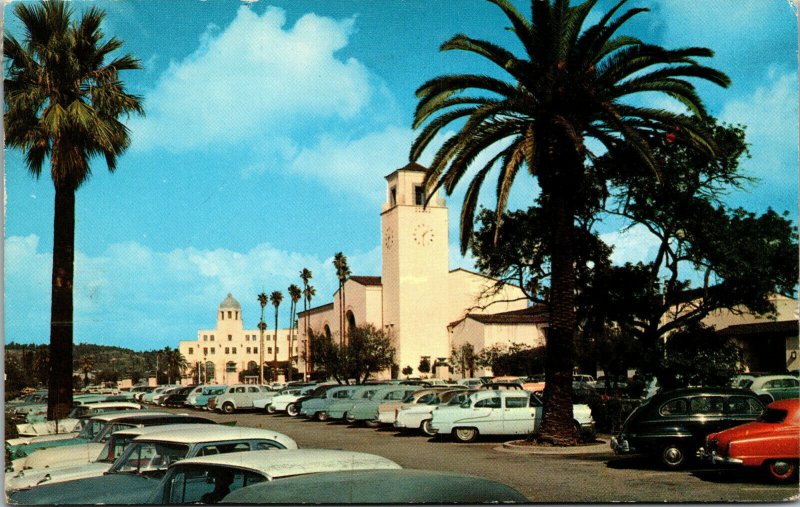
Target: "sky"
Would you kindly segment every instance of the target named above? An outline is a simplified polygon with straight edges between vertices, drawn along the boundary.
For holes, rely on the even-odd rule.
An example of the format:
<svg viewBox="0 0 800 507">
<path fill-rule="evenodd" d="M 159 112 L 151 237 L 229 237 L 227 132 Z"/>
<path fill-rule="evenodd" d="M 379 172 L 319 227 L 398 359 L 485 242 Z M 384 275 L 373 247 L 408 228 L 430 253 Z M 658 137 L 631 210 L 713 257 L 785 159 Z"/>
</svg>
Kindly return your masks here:
<svg viewBox="0 0 800 507">
<path fill-rule="evenodd" d="M 92 178 L 77 191 L 74 342 L 114 345 L 143 350 L 177 346 L 179 340 L 195 340 L 197 330 L 213 327 L 218 304 L 230 293 L 241 302 L 245 328 L 255 329 L 260 315 L 257 294 L 301 284 L 298 273 L 310 268 L 317 293 L 313 305 L 329 303 L 338 284 L 331 259 L 338 250 L 346 254 L 354 275 L 381 275 L 380 210 L 386 194 L 384 177 L 408 162 L 416 88 L 429 79 L 446 73 L 493 71 L 476 57 L 437 49 L 450 37 L 460 32 L 517 49 L 502 12 L 485 0 L 216 0 L 75 0 L 78 13 L 92 5 L 107 11 L 103 31 L 125 41 L 122 51 L 138 57 L 144 69 L 121 74 L 129 92 L 142 96 L 147 116 L 127 119 L 133 142 L 111 175 L 101 160 L 92 162 Z M 705 62 L 729 74 L 733 84 L 728 90 L 698 82 L 699 91 L 711 115 L 729 123 L 746 125 L 751 155 L 741 166 L 757 182 L 724 198 L 726 203 L 762 213 L 770 207 L 798 218 L 798 42 L 796 7 L 791 0 L 630 0 L 628 7 L 645 6 L 652 10 L 633 19 L 624 32 L 669 48 L 704 45 L 717 53 Z M 19 151 L 4 150 L 4 341 L 47 344 L 49 337 L 50 280 L 52 263 L 53 186 L 46 169 L 38 180 L 29 175 Z M 643 260 L 653 253 L 654 239 L 641 229 L 620 231 L 617 224 L 600 224 L 601 237 L 614 245 L 614 262 Z M 474 268 L 472 259 L 461 257 L 457 244 L 462 185 L 449 197 L 450 267 Z M 528 208 L 535 194 L 534 181 L 520 177 L 512 193 L 510 208 Z M 4 8 L 5 34 L 22 37 L 11 3 Z M 596 22 L 613 2 L 601 0 L 589 19 Z M 289 304 L 281 305 L 281 327 L 288 326 Z M 494 207 L 489 188 L 481 202 Z M 525 13 L 526 1 L 512 0 Z"/>
</svg>

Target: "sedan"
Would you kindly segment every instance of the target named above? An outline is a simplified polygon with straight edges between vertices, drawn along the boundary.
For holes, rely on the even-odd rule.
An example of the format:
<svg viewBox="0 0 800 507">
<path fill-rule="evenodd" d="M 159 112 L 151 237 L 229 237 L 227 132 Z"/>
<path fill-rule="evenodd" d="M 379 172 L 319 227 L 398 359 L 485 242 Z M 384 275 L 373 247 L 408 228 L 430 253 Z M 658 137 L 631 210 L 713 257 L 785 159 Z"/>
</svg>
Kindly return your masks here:
<svg viewBox="0 0 800 507">
<path fill-rule="evenodd" d="M 706 438 L 705 445 L 699 452 L 700 457 L 717 465 L 726 465 L 759 468 L 763 468 L 771 478 L 780 481 L 787 481 L 797 476 L 800 453 L 800 399 L 790 399 L 771 403 L 757 421 L 737 426 L 721 432 L 709 434 Z"/>
</svg>

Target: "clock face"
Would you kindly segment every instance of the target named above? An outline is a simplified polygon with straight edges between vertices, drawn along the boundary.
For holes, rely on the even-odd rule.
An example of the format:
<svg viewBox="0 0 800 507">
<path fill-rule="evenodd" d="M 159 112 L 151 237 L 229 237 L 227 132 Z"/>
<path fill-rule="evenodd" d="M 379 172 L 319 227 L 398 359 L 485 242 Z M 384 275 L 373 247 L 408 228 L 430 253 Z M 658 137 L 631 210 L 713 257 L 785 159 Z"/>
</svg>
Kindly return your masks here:
<svg viewBox="0 0 800 507">
<path fill-rule="evenodd" d="M 434 234 L 432 229 L 428 226 L 424 224 L 418 224 L 415 228 L 413 234 L 413 238 L 416 243 L 422 246 L 426 246 L 431 244 L 434 239 Z"/>
<path fill-rule="evenodd" d="M 393 232 L 391 228 L 387 228 L 384 235 L 384 244 L 387 248 L 391 248 L 393 246 L 394 242 L 395 241 Z"/>
</svg>

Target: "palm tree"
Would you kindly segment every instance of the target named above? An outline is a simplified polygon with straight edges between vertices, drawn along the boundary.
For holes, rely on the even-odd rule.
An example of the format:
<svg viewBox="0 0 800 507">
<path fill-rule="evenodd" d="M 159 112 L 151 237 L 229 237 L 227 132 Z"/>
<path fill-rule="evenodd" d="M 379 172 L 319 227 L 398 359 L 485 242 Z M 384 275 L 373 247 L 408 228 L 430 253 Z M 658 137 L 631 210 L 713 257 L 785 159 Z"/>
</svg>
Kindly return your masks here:
<svg viewBox="0 0 800 507">
<path fill-rule="evenodd" d="M 173 383 L 173 377 L 176 381 L 181 378 L 184 371 L 188 368 L 188 364 L 185 358 L 182 354 L 179 349 L 170 349 L 170 347 L 166 347 L 164 351 L 166 372 L 168 377 L 168 383 Z"/>
<path fill-rule="evenodd" d="M 291 300 L 290 313 L 290 318 L 289 349 L 289 365 L 287 369 L 287 379 L 291 380 L 292 359 L 295 326 L 297 303 L 302 297 L 302 291 L 297 285 L 291 284 L 287 289 L 287 291 Z"/>
<path fill-rule="evenodd" d="M 5 100 L 5 133 L 7 145 L 24 151 L 27 169 L 34 177 L 39 178 L 46 159 L 50 160 L 51 175 L 55 189 L 53 256 L 50 336 L 50 354 L 60 359 L 52 363 L 49 378 L 48 419 L 65 417 L 72 406 L 73 289 L 76 191 L 91 175 L 89 160 L 98 155 L 103 157 L 110 172 L 115 171 L 117 159 L 130 144 L 128 129 L 117 118 L 134 113 L 143 114 L 140 98 L 127 93 L 119 76 L 121 71 L 141 68 L 138 60 L 129 55 L 115 56 L 105 66 L 103 62 L 121 48 L 122 41 L 113 37 L 105 41 L 101 26 L 106 13 L 94 7 L 87 9 L 76 22 L 72 20 L 74 10 L 61 0 L 38 3 L 18 3 L 13 10 L 24 26 L 24 37 L 21 42 L 11 36 L 4 36 L 4 55 L 6 59 Z"/>
<path fill-rule="evenodd" d="M 283 298 L 281 291 L 275 291 L 271 293 L 269 298 L 275 309 L 275 332 L 273 354 L 273 366 L 272 381 L 275 382 L 277 377 L 277 361 L 278 339 L 278 310 Z"/>
<path fill-rule="evenodd" d="M 84 386 L 88 385 L 88 375 L 94 367 L 94 356 L 84 356 L 79 360 L 80 368 L 84 375 Z"/>
<path fill-rule="evenodd" d="M 339 298 L 340 302 L 339 309 L 339 320 L 340 342 L 340 346 L 344 345 L 345 338 L 344 307 L 346 303 L 344 292 L 344 286 L 347 278 L 352 274 L 348 265 L 346 256 L 341 252 L 337 252 L 334 257 L 333 263 L 336 270 L 337 277 L 339 281 Z"/>
<path fill-rule="evenodd" d="M 616 33 L 627 21 L 648 9 L 634 8 L 615 18 L 626 0 L 619 1 L 594 25 L 583 27 L 596 0 L 571 7 L 569 0 L 531 0 L 531 20 L 522 16 L 508 0 L 488 0 L 503 11 L 523 51 L 520 56 L 493 43 L 458 34 L 442 45 L 441 50 L 459 50 L 477 54 L 496 66 L 505 79 L 482 75 L 461 74 L 440 76 L 425 83 L 416 91 L 419 99 L 413 128 L 422 128 L 412 145 L 410 157 L 415 162 L 438 133 L 447 137 L 435 155 L 424 183 L 428 198 L 441 186 L 450 195 L 480 154 L 489 156 L 488 162 L 477 169 L 466 192 L 461 213 L 461 250 L 466 253 L 480 190 L 489 172 L 497 167 L 496 208 L 498 219 L 504 211 L 512 184 L 522 167 L 537 179 L 540 189 L 539 204 L 547 216 L 551 270 L 549 294 L 550 326 L 548 330 L 545 405 L 539 440 L 560 444 L 573 444 L 571 376 L 574 362 L 575 306 L 575 279 L 573 233 L 576 212 L 589 202 L 586 196 L 594 154 L 586 141 L 592 138 L 612 156 L 630 149 L 660 178 L 658 164 L 651 151 L 649 139 L 665 135 L 714 155 L 716 148 L 708 132 L 698 125 L 706 113 L 693 85 L 684 78 L 700 78 L 724 87 L 730 82 L 723 73 L 699 64 L 695 58 L 713 56 L 710 50 L 696 47 L 670 50 Z M 660 92 L 685 105 L 687 116 L 623 101 L 640 92 Z"/>
<path fill-rule="evenodd" d="M 268 301 L 268 296 L 263 292 L 257 296 L 261 309 L 261 317 L 258 325 L 260 333 L 259 354 L 259 384 L 264 384 L 264 332 L 266 328 L 266 325 L 264 321 L 264 310 Z"/>
<path fill-rule="evenodd" d="M 303 268 L 300 273 L 300 277 L 303 282 L 303 295 L 306 296 L 303 300 L 304 304 L 304 312 L 308 311 L 311 298 L 306 295 L 309 287 L 309 281 L 312 277 L 312 272 L 306 268 Z M 308 367 L 308 356 L 309 350 L 308 346 L 309 340 L 309 335 L 308 324 L 309 320 L 306 312 L 305 317 L 304 333 L 306 346 L 304 348 L 306 364 L 305 370 L 306 376 L 305 380 L 307 380 L 307 375 L 309 374 Z"/>
<path fill-rule="evenodd" d="M 305 354 L 306 371 L 309 376 L 313 373 L 311 360 L 310 356 L 311 352 L 311 348 L 310 343 L 312 338 L 310 333 L 309 324 L 309 316 L 306 312 L 306 323 L 305 327 L 306 331 Z M 306 284 L 303 291 L 304 299 L 304 305 L 308 311 L 310 308 L 311 302 L 316 293 L 315 289 L 312 285 L 308 285 L 306 280 Z"/>
</svg>

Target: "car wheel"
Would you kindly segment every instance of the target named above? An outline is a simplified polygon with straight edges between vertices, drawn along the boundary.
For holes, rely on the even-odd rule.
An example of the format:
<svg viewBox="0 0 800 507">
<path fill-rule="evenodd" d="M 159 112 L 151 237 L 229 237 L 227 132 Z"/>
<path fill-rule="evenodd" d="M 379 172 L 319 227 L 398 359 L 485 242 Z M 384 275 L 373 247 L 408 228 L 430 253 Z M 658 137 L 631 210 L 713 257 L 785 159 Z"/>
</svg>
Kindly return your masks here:
<svg viewBox="0 0 800 507">
<path fill-rule="evenodd" d="M 779 481 L 786 481 L 792 478 L 797 472 L 797 463 L 789 460 L 774 460 L 766 463 L 766 468 L 769 475 L 772 479 Z"/>
<path fill-rule="evenodd" d="M 421 429 L 426 435 L 431 436 L 435 436 L 437 433 L 433 428 L 431 425 L 431 419 L 427 419 L 423 421 L 421 425 Z"/>
<path fill-rule="evenodd" d="M 478 433 L 477 429 L 473 428 L 457 428 L 453 430 L 453 435 L 458 441 L 463 442 L 470 442 L 474 441 L 477 437 Z"/>
<path fill-rule="evenodd" d="M 347 422 L 352 424 L 353 423 L 355 422 L 355 417 L 353 416 L 348 412 L 344 414 L 344 418 Z"/>
<path fill-rule="evenodd" d="M 287 405 L 286 409 L 287 415 L 291 416 L 292 417 L 296 417 L 299 413 L 298 407 L 295 403 L 291 403 Z"/>
<path fill-rule="evenodd" d="M 662 464 L 671 469 L 676 469 L 682 467 L 685 463 L 687 457 L 683 448 L 683 447 L 675 443 L 669 443 L 662 449 L 661 458 Z"/>
<path fill-rule="evenodd" d="M 226 413 L 227 414 L 229 414 L 233 413 L 235 409 L 234 405 L 230 402 L 226 402 L 222 407 L 222 411 Z"/>
<path fill-rule="evenodd" d="M 329 416 L 327 412 L 322 411 L 316 413 L 316 419 L 321 422 L 325 422 L 329 420 Z"/>
<path fill-rule="evenodd" d="M 372 419 L 374 420 L 369 420 L 365 421 L 366 425 L 371 428 L 376 428 L 380 426 L 380 423 L 378 419 Z"/>
<path fill-rule="evenodd" d="M 269 404 L 265 406 L 265 412 L 268 414 L 274 414 L 276 411 L 272 404 Z"/>
</svg>

